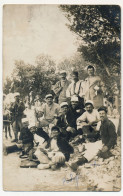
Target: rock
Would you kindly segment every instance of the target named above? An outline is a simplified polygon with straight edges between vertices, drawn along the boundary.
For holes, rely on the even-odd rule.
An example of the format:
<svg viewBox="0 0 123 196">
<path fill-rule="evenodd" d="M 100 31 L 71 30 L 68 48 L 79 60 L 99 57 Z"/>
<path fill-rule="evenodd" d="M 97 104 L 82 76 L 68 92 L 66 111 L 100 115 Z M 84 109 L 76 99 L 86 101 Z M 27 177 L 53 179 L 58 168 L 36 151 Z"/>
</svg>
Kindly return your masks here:
<svg viewBox="0 0 123 196">
<path fill-rule="evenodd" d="M 76 177 L 76 173 L 74 172 L 68 172 L 66 175 L 65 179 L 68 181 L 69 181 L 75 178 Z"/>
</svg>

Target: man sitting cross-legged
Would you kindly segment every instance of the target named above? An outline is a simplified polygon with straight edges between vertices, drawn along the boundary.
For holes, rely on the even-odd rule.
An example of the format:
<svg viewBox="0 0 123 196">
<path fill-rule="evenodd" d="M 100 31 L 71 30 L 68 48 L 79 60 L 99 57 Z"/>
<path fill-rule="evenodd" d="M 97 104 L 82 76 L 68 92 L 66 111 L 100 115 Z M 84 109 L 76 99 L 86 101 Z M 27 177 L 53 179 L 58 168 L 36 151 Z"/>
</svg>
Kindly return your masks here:
<svg viewBox="0 0 123 196">
<path fill-rule="evenodd" d="M 77 119 L 77 129 L 79 133 L 81 129 L 81 132 L 89 138 L 91 138 L 89 139 L 95 141 L 95 138 L 96 140 L 98 136 L 99 138 L 99 134 L 97 133 L 100 133 L 96 131 L 97 127 L 97 123 L 98 123 L 100 119 L 98 111 L 94 109 L 93 103 L 91 100 L 87 100 L 89 101 L 86 101 L 85 106 L 86 111 Z"/>
</svg>

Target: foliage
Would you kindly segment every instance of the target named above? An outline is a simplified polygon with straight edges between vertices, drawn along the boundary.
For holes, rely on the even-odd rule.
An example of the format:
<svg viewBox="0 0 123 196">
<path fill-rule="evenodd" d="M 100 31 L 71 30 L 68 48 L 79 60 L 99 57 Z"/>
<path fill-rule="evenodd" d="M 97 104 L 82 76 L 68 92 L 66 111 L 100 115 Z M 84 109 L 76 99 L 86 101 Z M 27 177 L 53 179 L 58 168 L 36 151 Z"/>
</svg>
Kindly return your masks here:
<svg viewBox="0 0 123 196">
<path fill-rule="evenodd" d="M 66 73 L 67 71 L 69 78 L 70 76 L 70 72 L 71 74 L 72 70 L 75 70 L 79 72 L 79 78 L 83 80 L 85 79 L 86 76 L 87 78 L 86 65 L 86 64 L 83 58 L 80 54 L 81 53 L 77 53 L 75 54 L 69 58 L 66 58 L 61 61 L 58 65 L 58 68 L 59 72 L 61 70 L 66 70 Z"/>
<path fill-rule="evenodd" d="M 121 24 L 120 17 L 120 7 L 116 5 L 61 5 L 60 8 L 65 12 L 65 16 L 68 18 L 69 22 L 70 23 L 66 25 L 70 28 L 70 30 L 76 33 L 81 39 L 82 40 L 80 46 L 79 44 L 78 50 L 86 61 L 89 63 L 95 64 L 96 65 L 97 73 L 102 76 L 106 84 L 109 91 L 111 92 L 113 90 L 109 88 L 117 83 L 118 87 L 120 86 L 118 76 L 120 76 L 120 58 L 121 60 L 120 51 L 120 22 Z"/>
<path fill-rule="evenodd" d="M 29 103 L 31 99 L 31 103 L 29 104 L 32 104 L 36 96 L 37 95 L 38 95 L 43 99 L 47 93 L 49 93 L 51 89 L 51 81 L 55 79 L 57 80 L 56 76 L 55 75 L 55 64 L 51 57 L 43 55 L 39 55 L 36 59 L 36 65 L 25 64 L 24 61 L 15 61 L 15 68 L 13 71 L 12 77 L 12 81 L 10 85 L 5 85 L 4 89 L 4 93 L 8 91 L 6 90 L 8 87 L 9 86 L 11 92 L 20 92 L 21 96 L 24 99 L 27 95 L 29 99 Z"/>
</svg>

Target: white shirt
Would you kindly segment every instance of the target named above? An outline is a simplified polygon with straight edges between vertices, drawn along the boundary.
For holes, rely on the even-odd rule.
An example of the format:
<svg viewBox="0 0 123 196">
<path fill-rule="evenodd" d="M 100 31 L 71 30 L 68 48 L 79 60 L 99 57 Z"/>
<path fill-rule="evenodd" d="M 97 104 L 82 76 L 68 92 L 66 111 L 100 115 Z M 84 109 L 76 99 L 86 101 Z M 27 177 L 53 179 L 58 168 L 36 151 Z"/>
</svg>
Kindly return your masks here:
<svg viewBox="0 0 123 196">
<path fill-rule="evenodd" d="M 100 119 L 98 111 L 95 109 L 93 109 L 92 113 L 87 112 L 87 111 L 82 114 L 77 120 L 78 123 L 80 121 L 89 123 L 90 122 L 96 121 Z"/>
</svg>

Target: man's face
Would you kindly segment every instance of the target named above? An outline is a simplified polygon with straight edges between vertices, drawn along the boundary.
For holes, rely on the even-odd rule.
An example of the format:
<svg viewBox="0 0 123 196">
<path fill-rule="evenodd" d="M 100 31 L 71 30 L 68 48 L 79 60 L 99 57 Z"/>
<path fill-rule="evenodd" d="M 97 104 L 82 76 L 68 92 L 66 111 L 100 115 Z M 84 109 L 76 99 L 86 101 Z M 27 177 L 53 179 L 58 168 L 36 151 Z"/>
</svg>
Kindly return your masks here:
<svg viewBox="0 0 123 196">
<path fill-rule="evenodd" d="M 72 75 L 73 82 L 74 81 L 78 81 L 78 76 L 76 75 Z"/>
<path fill-rule="evenodd" d="M 36 127 L 31 127 L 30 130 L 30 132 L 34 134 L 36 131 Z"/>
<path fill-rule="evenodd" d="M 28 121 L 27 122 L 23 122 L 22 125 L 24 128 L 27 128 L 29 124 Z"/>
<path fill-rule="evenodd" d="M 66 78 L 66 74 L 61 74 L 60 76 L 61 80 L 65 80 Z"/>
<path fill-rule="evenodd" d="M 94 69 L 93 68 L 89 68 L 88 70 L 88 74 L 89 76 L 93 76 L 94 74 Z"/>
<path fill-rule="evenodd" d="M 53 103 L 53 99 L 54 98 L 50 97 L 46 99 L 46 102 L 49 106 L 50 105 Z"/>
<path fill-rule="evenodd" d="M 67 105 L 66 107 L 65 105 L 62 109 L 62 111 L 65 115 L 67 113 L 68 109 Z"/>
<path fill-rule="evenodd" d="M 107 119 L 107 115 L 106 112 L 102 110 L 103 111 L 99 111 L 99 113 L 101 121 L 103 121 L 106 117 Z"/>
<path fill-rule="evenodd" d="M 57 138 L 57 137 L 59 134 L 58 130 L 56 129 L 54 129 L 51 133 L 51 137 L 53 138 Z"/>
<path fill-rule="evenodd" d="M 17 101 L 19 101 L 20 97 L 18 96 L 16 96 L 15 99 Z"/>
<path fill-rule="evenodd" d="M 71 104 L 73 109 L 77 107 L 78 106 L 78 102 L 76 101 L 72 101 Z"/>
<path fill-rule="evenodd" d="M 90 103 L 90 105 L 88 105 L 85 107 L 87 112 L 90 113 L 92 113 L 93 109 L 93 107 Z"/>
</svg>

